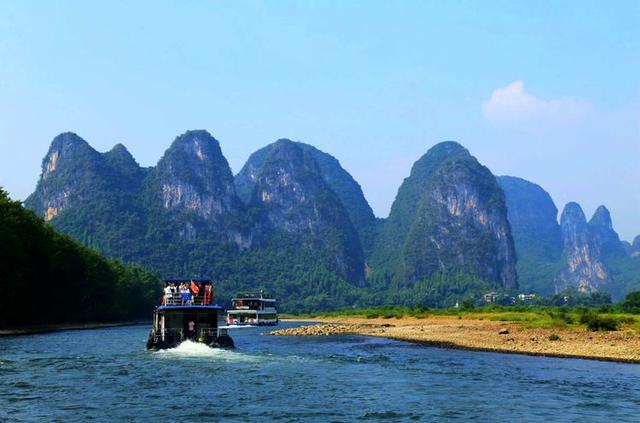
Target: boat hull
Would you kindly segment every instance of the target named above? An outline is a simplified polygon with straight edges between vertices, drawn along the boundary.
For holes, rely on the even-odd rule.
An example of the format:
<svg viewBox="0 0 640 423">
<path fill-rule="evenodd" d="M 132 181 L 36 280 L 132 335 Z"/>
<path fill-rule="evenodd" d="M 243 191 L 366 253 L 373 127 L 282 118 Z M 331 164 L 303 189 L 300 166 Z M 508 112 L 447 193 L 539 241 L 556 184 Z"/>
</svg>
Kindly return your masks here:
<svg viewBox="0 0 640 423">
<path fill-rule="evenodd" d="M 188 340 L 217 348 L 233 348 L 234 344 L 226 329 L 219 327 L 223 308 L 216 305 L 184 305 L 168 306 L 164 305 L 156 308 L 153 315 L 153 325 L 147 341 L 147 349 L 153 350 L 173 348 Z"/>
<path fill-rule="evenodd" d="M 276 326 L 279 324 L 279 320 L 274 321 L 270 321 L 248 322 L 237 322 L 234 320 L 229 321 L 228 319 L 227 324 L 231 326 L 244 327 L 266 326 Z"/>
<path fill-rule="evenodd" d="M 175 348 L 188 339 L 184 339 L 176 337 L 171 338 L 166 336 L 164 339 L 152 330 L 148 337 L 146 346 L 148 350 L 161 350 Z M 203 338 L 194 339 L 193 341 L 195 342 L 204 344 L 212 348 L 220 348 L 229 349 L 236 348 L 233 339 L 227 334 L 216 336 L 211 336 Z"/>
</svg>

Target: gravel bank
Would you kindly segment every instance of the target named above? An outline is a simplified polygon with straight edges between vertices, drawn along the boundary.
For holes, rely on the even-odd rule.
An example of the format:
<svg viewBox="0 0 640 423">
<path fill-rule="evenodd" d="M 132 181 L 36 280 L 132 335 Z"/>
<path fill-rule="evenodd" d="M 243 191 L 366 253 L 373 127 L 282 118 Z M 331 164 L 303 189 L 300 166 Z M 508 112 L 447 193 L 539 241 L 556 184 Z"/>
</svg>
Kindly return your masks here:
<svg viewBox="0 0 640 423">
<path fill-rule="evenodd" d="M 382 337 L 444 347 L 474 350 L 547 356 L 564 357 L 640 363 L 640 336 L 630 329 L 608 332 L 591 332 L 581 327 L 565 327 L 537 329 L 526 328 L 517 323 L 470 319 L 461 319 L 448 316 L 444 317 L 388 319 L 368 319 L 355 317 L 345 318 L 323 318 L 317 320 L 318 324 L 274 331 L 270 334 L 277 336 L 313 336 L 346 335 L 350 334 Z"/>
</svg>

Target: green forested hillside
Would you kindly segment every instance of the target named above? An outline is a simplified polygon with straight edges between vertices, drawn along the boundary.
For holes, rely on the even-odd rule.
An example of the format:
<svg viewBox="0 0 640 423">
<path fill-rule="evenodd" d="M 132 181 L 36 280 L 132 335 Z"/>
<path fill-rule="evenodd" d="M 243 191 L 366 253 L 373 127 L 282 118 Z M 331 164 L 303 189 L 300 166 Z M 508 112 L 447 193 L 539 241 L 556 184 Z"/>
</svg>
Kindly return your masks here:
<svg viewBox="0 0 640 423">
<path fill-rule="evenodd" d="M 409 177 L 405 179 L 392 206 L 389 218 L 385 221 L 369 261 L 374 272 L 393 272 L 401 284 L 409 286 L 440 273 L 473 275 L 477 279 L 491 281 L 494 288 L 518 289 L 515 268 L 516 259 L 503 193 L 491 172 L 483 166 L 462 146 L 454 142 L 442 142 L 433 147 L 414 164 Z"/>
<path fill-rule="evenodd" d="M 618 282 L 612 292 L 614 300 L 620 300 L 626 296 L 629 292 L 640 291 L 640 256 L 633 256 L 631 257 L 619 257 L 609 258 L 607 261 L 608 268 L 613 279 Z"/>
<path fill-rule="evenodd" d="M 160 283 L 157 277 L 137 267 L 123 265 L 103 257 L 50 227 L 32 212 L 24 209 L 19 202 L 11 201 L 5 192 L 0 189 L 0 285 L 2 293 L 0 297 L 0 327 L 16 327 L 43 324 L 93 322 L 108 322 L 148 318 L 153 307 L 160 298 Z"/>
<path fill-rule="evenodd" d="M 551 295 L 560 272 L 567 267 L 568 255 L 564 255 L 562 233 L 556 219 L 557 209 L 543 189 L 518 178 L 500 177 L 501 187 L 493 174 L 460 145 L 452 141 L 437 144 L 418 160 L 401 186 L 387 219 L 375 219 L 358 183 L 332 156 L 305 144 L 282 139 L 254 153 L 235 178 L 217 140 L 205 130 L 193 130 L 176 137 L 156 166 L 142 169 L 123 145 L 117 145 L 109 152 L 99 153 L 75 133 L 57 135 L 42 163 L 42 174 L 35 191 L 24 203 L 53 227 L 97 252 L 125 263 L 134 263 L 166 277 L 206 277 L 216 281 L 216 300 L 225 305 L 237 293 L 267 290 L 279 299 L 282 312 L 303 311 L 382 304 L 448 306 L 472 297 L 479 302 L 487 291 L 513 294 L 519 290 Z M 640 240 L 602 268 L 618 283 L 614 298 L 640 286 L 637 269 Z M 620 244 L 604 208 L 593 221 L 594 246 Z M 594 247 L 583 261 L 595 263 L 599 253 Z M 81 255 L 91 256 L 92 251 L 81 249 Z M 584 251 L 576 244 L 572 251 Z"/>
<path fill-rule="evenodd" d="M 336 158 L 310 145 L 299 142 L 293 143 L 311 156 L 317 164 L 320 175 L 329 187 L 339 198 L 346 210 L 356 230 L 361 233 L 375 223 L 375 218 L 372 210 L 364 196 L 361 187 L 349 173 L 344 169 Z M 245 203 L 249 203 L 252 195 L 258 173 L 272 150 L 279 144 L 275 142 L 253 153 L 235 178 L 235 183 L 238 195 Z M 278 142 L 289 141 L 283 139 Z"/>
<path fill-rule="evenodd" d="M 562 244 L 561 231 L 557 219 L 558 211 L 549 194 L 540 186 L 520 178 L 509 176 L 501 176 L 497 179 L 505 194 L 509 220 L 511 227 L 517 255 L 517 269 L 520 288 L 525 292 L 534 292 L 545 295 L 552 294 L 554 290 L 554 280 L 563 267 L 560 261 L 562 253 Z"/>
<path fill-rule="evenodd" d="M 62 134 L 55 138 L 43 162 L 41 178 L 35 192 L 24 203 L 54 227 L 108 256 L 151 269 L 166 277 L 210 277 L 216 281 L 217 299 L 223 304 L 239 292 L 265 289 L 277 297 L 284 311 L 330 309 L 356 305 L 364 306 L 389 303 L 406 304 L 452 305 L 468 296 L 478 296 L 504 278 L 501 263 L 478 277 L 475 264 L 461 268 L 452 262 L 443 269 L 436 266 L 408 281 L 397 273 L 401 268 L 376 265 L 365 270 L 363 252 L 372 253 L 375 238 L 383 227 L 390 236 L 396 228 L 380 219 L 376 220 L 358 184 L 333 157 L 305 144 L 281 140 L 255 153 L 234 181 L 218 142 L 207 131 L 189 131 L 175 139 L 156 167 L 142 169 L 123 146 L 119 145 L 107 153 L 98 153 L 74 133 Z M 463 201 L 457 190 L 470 188 L 470 201 L 480 200 L 480 212 L 493 222 L 493 205 L 485 210 L 484 200 L 490 196 L 463 171 L 467 163 L 495 188 L 493 176 L 475 162 L 464 148 L 454 143 L 443 143 L 415 166 L 413 177 L 420 184 L 439 168 L 443 173 L 431 186 L 433 192 Z M 457 228 L 453 237 L 445 236 L 446 241 L 467 251 L 465 240 L 480 239 L 489 242 L 482 251 L 501 255 L 505 249 L 480 233 L 467 237 L 466 218 L 453 223 L 445 219 L 436 221 L 435 226 L 452 224 Z M 444 173 L 464 176 L 456 185 L 441 185 Z M 426 233 L 419 218 L 410 230 L 414 240 Z M 407 265 L 412 263 L 414 245 L 401 248 Z M 460 251 L 466 264 L 474 261 L 474 252 Z M 400 251 L 390 246 L 381 256 L 387 258 Z M 428 195 L 418 187 L 413 194 L 417 200 Z M 453 164 L 451 171 L 440 166 L 443 161 Z"/>
<path fill-rule="evenodd" d="M 298 144 L 287 140 L 276 141 L 257 173 L 252 195 L 247 205 L 253 213 L 256 232 L 264 234 L 259 241 L 260 248 L 272 246 L 279 249 L 279 243 L 273 243 L 274 239 L 286 239 L 296 242 L 299 249 L 310 249 L 314 252 L 308 259 L 324 257 L 322 263 L 340 277 L 351 282 L 355 285 L 362 285 L 364 278 L 364 259 L 358 234 L 342 201 L 326 182 L 313 155 Z"/>
<path fill-rule="evenodd" d="M 640 286 L 640 257 L 634 254 L 632 245 L 621 241 L 615 230 L 609 210 L 603 205 L 598 207 L 588 223 L 580 205 L 574 202 L 567 203 L 563 211 L 560 225 L 557 219 L 557 209 L 549 194 L 540 186 L 520 178 L 502 175 L 498 180 L 505 194 L 509 217 L 518 257 L 517 267 L 521 290 L 547 296 L 567 289 L 587 293 L 593 290 L 608 292 L 615 301 L 622 300 L 628 292 L 637 290 Z"/>
</svg>

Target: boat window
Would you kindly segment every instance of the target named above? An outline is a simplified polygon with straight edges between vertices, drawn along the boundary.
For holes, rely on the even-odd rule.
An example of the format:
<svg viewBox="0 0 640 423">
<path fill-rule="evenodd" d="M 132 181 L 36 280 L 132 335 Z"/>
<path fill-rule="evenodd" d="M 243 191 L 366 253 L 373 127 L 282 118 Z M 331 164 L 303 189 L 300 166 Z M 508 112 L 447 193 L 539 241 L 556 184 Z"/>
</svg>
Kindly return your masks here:
<svg viewBox="0 0 640 423">
<path fill-rule="evenodd" d="M 267 308 L 275 308 L 275 302 L 271 301 L 266 301 L 259 299 L 249 299 L 243 298 L 245 299 L 236 299 L 232 301 L 232 309 L 255 310 L 264 310 Z"/>
</svg>

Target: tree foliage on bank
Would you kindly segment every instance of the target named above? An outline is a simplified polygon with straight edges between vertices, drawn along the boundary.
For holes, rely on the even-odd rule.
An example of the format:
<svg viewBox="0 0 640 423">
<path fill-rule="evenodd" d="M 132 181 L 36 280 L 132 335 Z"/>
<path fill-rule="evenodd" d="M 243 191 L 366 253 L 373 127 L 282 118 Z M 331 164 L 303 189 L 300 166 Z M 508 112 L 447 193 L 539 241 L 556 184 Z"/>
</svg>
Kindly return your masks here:
<svg viewBox="0 0 640 423">
<path fill-rule="evenodd" d="M 42 324 L 92 322 L 108 322 L 148 318 L 151 309 L 158 301 L 161 288 L 158 277 L 134 266 L 125 266 L 115 261 L 109 260 L 46 225 L 43 220 L 24 208 L 19 202 L 10 200 L 6 192 L 0 189 L 0 313 L 0 327 L 15 327 Z"/>
</svg>

